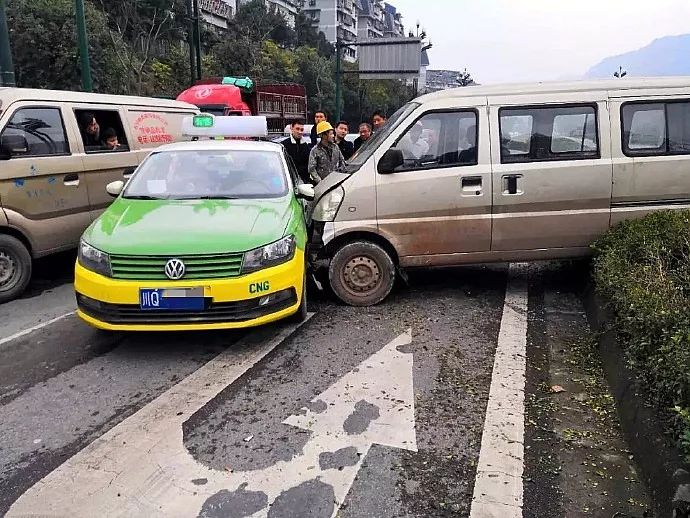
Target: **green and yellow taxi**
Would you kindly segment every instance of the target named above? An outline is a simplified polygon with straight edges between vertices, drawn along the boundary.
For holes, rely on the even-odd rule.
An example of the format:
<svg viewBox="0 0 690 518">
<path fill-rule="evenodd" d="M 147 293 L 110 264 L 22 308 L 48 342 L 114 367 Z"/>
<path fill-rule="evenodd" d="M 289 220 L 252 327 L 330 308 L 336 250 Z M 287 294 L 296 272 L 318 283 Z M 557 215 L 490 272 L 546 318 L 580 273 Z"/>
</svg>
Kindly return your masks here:
<svg viewBox="0 0 690 518">
<path fill-rule="evenodd" d="M 79 317 L 97 328 L 116 331 L 146 331 L 207 330 L 252 327 L 286 318 L 305 319 L 307 309 L 306 284 L 306 242 L 305 200 L 313 197 L 313 187 L 299 183 L 299 177 L 281 145 L 262 141 L 206 138 L 232 135 L 234 126 L 252 124 L 251 117 L 216 117 L 200 115 L 183 124 L 197 140 L 162 146 L 148 156 L 127 182 L 114 182 L 106 188 L 116 198 L 110 206 L 82 235 L 75 270 L 75 286 Z M 252 131 L 237 131 L 240 136 L 257 136 Z M 257 121 L 261 131 L 265 133 L 266 119 Z"/>
</svg>

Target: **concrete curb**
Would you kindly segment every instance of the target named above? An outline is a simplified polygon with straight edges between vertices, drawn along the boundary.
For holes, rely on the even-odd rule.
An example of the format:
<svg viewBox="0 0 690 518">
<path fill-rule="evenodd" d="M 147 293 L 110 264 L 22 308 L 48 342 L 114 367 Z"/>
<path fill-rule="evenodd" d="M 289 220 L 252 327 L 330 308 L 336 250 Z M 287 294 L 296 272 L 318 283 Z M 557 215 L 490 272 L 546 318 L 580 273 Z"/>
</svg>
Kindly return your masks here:
<svg viewBox="0 0 690 518">
<path fill-rule="evenodd" d="M 684 460 L 680 450 L 671 443 L 659 425 L 659 420 L 654 408 L 647 405 L 644 393 L 639 387 L 634 373 L 628 368 L 614 328 L 612 315 L 606 307 L 604 300 L 595 293 L 594 287 L 590 284 L 583 295 L 583 300 L 590 326 L 598 335 L 599 350 L 605 374 L 615 400 L 622 429 L 643 479 L 652 493 L 656 515 L 661 518 L 669 517 L 681 518 L 690 516 L 690 466 Z"/>
</svg>

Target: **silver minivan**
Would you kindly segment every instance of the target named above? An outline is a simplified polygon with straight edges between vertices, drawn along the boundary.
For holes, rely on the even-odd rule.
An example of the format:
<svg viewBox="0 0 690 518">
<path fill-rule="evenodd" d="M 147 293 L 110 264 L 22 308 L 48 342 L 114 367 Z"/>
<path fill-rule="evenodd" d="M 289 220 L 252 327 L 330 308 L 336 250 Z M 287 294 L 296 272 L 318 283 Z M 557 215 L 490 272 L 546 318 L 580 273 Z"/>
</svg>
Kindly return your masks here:
<svg viewBox="0 0 690 518">
<path fill-rule="evenodd" d="M 347 304 L 366 306 L 381 302 L 391 291 L 398 271 L 414 267 L 448 266 L 475 263 L 571 258 L 589 255 L 591 243 L 618 222 L 656 210 L 690 208 L 690 78 L 633 79 L 468 87 L 427 94 L 402 107 L 350 160 L 346 171 L 329 174 L 316 188 L 310 255 L 317 269 L 326 270 L 333 292 Z"/>
</svg>

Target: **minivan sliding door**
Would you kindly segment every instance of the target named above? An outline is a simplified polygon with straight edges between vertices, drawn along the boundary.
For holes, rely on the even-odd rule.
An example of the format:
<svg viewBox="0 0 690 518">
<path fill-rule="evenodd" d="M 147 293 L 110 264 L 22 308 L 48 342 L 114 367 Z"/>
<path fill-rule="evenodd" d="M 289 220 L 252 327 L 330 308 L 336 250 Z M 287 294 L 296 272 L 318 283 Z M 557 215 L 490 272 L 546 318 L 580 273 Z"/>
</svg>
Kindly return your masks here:
<svg viewBox="0 0 690 518">
<path fill-rule="evenodd" d="M 569 101 L 535 105 L 512 105 L 491 100 L 493 177 L 493 212 L 492 251 L 513 251 L 560 250 L 563 255 L 585 253 L 590 244 L 609 228 L 612 174 L 609 120 L 604 92 L 586 102 Z"/>
</svg>

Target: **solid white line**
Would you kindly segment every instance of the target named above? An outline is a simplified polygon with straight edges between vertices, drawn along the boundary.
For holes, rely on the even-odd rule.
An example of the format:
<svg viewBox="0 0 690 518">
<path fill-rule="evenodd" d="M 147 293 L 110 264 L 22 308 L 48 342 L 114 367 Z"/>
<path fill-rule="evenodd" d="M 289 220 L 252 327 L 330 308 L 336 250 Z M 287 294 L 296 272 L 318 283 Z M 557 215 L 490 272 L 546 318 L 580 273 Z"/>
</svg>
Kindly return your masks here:
<svg viewBox="0 0 690 518">
<path fill-rule="evenodd" d="M 0 339 L 0 345 L 10 342 L 16 339 L 29 334 L 40 329 L 64 319 L 76 313 L 74 311 L 70 311 L 70 312 L 54 318 L 36 325 L 29 328 L 16 333 L 8 337 Z"/>
<path fill-rule="evenodd" d="M 197 516 L 198 509 L 193 513 L 181 506 L 169 512 L 163 504 L 173 504 L 178 497 L 201 496 L 205 488 L 195 487 L 187 476 L 178 481 L 174 475 L 188 473 L 187 465 L 192 465 L 203 474 L 196 478 L 208 477 L 210 482 L 213 471 L 197 462 L 184 447 L 182 426 L 190 417 L 243 375 L 295 332 L 303 324 L 291 324 L 274 331 L 269 328 L 258 329 L 236 343 L 87 446 L 25 492 L 12 506 L 6 516 L 16 518 L 36 515 L 82 517 L 106 516 L 159 518 Z M 184 484 L 192 484 L 192 489 L 181 489 Z"/>
<path fill-rule="evenodd" d="M 520 276 L 521 265 L 511 264 L 495 358 L 471 509 L 470 518 L 522 518 L 524 455 L 524 430 L 525 408 L 524 402 L 526 359 L 528 296 L 526 280 Z"/>
</svg>

